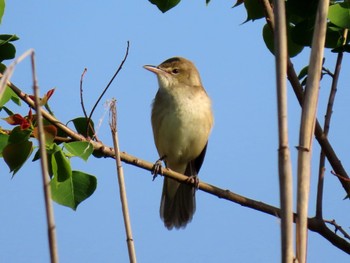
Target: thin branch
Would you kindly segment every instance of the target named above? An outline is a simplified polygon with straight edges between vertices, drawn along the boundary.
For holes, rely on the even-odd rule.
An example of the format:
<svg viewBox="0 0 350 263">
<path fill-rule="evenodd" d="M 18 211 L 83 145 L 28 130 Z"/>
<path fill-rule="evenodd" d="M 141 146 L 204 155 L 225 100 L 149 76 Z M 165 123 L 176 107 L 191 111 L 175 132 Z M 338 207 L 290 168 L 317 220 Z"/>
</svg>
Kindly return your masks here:
<svg viewBox="0 0 350 263">
<path fill-rule="evenodd" d="M 276 23 L 274 35 L 275 43 L 276 73 L 276 88 L 277 94 L 278 116 L 279 149 L 278 154 L 280 194 L 281 218 L 281 262 L 288 263 L 293 262 L 294 255 L 293 248 L 293 210 L 292 173 L 292 169 L 288 137 L 287 97 L 286 73 L 287 57 L 287 38 L 285 12 L 285 5 L 284 0 L 274 0 L 274 6 Z"/>
<path fill-rule="evenodd" d="M 334 219 L 332 220 L 324 220 L 325 223 L 328 223 L 334 226 L 335 228 L 334 232 L 336 233 L 337 231 L 341 232 L 346 239 L 350 240 L 350 236 L 339 224 L 338 225 Z"/>
<path fill-rule="evenodd" d="M 44 127 L 43 120 L 40 103 L 39 89 L 36 74 L 35 54 L 33 50 L 31 55 L 33 78 L 33 86 L 36 109 L 38 133 L 38 137 L 40 154 L 41 158 L 40 159 L 42 174 L 46 212 L 48 227 L 48 231 L 50 251 L 50 257 L 52 263 L 58 263 L 58 253 L 56 233 L 55 228 L 56 230 L 53 208 L 51 198 L 50 178 L 48 170 L 48 163 L 46 151 L 46 145 Z"/>
<path fill-rule="evenodd" d="M 90 121 L 95 110 L 97 106 L 108 89 L 114 80 L 117 75 L 118 75 L 124 64 L 128 56 L 129 51 L 129 47 L 130 45 L 128 40 L 127 42 L 127 46 L 126 50 L 125 55 L 117 70 L 114 74 L 113 76 L 101 94 L 97 100 L 90 113 L 88 118 L 88 122 L 86 123 L 90 123 Z M 88 135 L 88 131 L 87 129 L 87 133 Z"/>
<path fill-rule="evenodd" d="M 87 113 L 85 107 L 83 95 L 83 80 L 85 75 L 87 71 L 87 68 L 85 68 L 81 76 L 80 83 L 80 100 L 84 116 L 86 119 L 88 118 Z M 86 136 L 89 136 L 89 129 L 90 129 L 94 136 L 97 141 L 98 139 L 91 121 L 89 118 L 86 125 Z"/>
<path fill-rule="evenodd" d="M 85 75 L 87 71 L 87 68 L 85 68 L 81 76 L 80 83 L 80 99 L 82 108 L 85 118 L 87 118 L 87 114 L 84 103 L 83 94 L 83 80 Z"/>
<path fill-rule="evenodd" d="M 275 207 L 234 193 L 203 182 L 199 182 L 199 189 L 203 191 L 216 196 L 233 202 L 271 215 L 280 218 L 281 210 Z M 42 110 L 42 114 L 45 119 L 60 129 L 75 141 L 89 141 L 93 146 L 95 151 L 97 151 L 106 157 L 115 158 L 115 154 L 114 149 L 102 143 L 90 140 L 72 130 L 46 111 Z M 322 236 L 330 242 L 336 247 L 349 254 L 350 254 L 350 243 L 349 243 L 324 226 L 324 222 L 314 218 L 308 218 L 308 228 L 312 231 L 316 232 Z M 153 171 L 154 163 L 145 161 L 141 159 L 123 152 L 120 152 L 121 160 L 126 163 L 149 171 Z M 23 92 L 11 82 L 7 82 L 7 84 L 23 101 L 31 107 L 34 108 L 34 103 L 27 94 Z M 184 183 L 188 182 L 188 177 L 167 169 L 162 169 L 163 175 L 182 182 Z M 294 213 L 294 223 L 296 216 Z"/>
<path fill-rule="evenodd" d="M 127 239 L 127 244 L 129 255 L 129 259 L 131 263 L 137 263 L 133 238 L 132 236 L 132 232 L 130 219 L 127 199 L 126 190 L 124 179 L 124 174 L 120 156 L 117 128 L 116 100 L 113 100 L 110 105 L 110 115 L 111 113 L 110 121 L 110 126 L 112 134 L 113 140 L 115 157 L 117 169 L 119 189 L 120 193 L 120 199 L 121 199 L 124 222 Z"/>
<path fill-rule="evenodd" d="M 339 175 L 333 171 L 330 172 L 341 180 L 343 181 L 350 182 L 350 178 L 342 177 L 344 176 Z"/>
<path fill-rule="evenodd" d="M 338 53 L 334 74 L 332 74 L 332 83 L 329 97 L 328 102 L 325 118 L 324 129 L 324 134 L 327 138 L 329 132 L 332 113 L 333 113 L 333 108 L 335 97 L 337 90 L 338 83 L 342 62 L 343 56 L 343 52 Z M 323 216 L 323 211 L 322 207 L 324 178 L 325 166 L 325 155 L 322 149 L 320 155 L 319 172 L 317 189 L 316 210 L 316 217 L 322 220 Z"/>
</svg>

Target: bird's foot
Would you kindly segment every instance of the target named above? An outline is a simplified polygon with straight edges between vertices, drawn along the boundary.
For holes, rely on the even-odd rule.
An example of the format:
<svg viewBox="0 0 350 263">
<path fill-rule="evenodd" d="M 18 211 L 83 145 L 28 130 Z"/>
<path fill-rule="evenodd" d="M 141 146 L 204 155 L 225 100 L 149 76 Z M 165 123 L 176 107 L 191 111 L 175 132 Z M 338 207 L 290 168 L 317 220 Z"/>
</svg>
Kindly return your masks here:
<svg viewBox="0 0 350 263">
<path fill-rule="evenodd" d="M 155 162 L 152 168 L 151 174 L 153 175 L 153 179 L 152 179 L 154 182 L 155 178 L 159 175 L 157 174 L 163 175 L 162 161 L 164 160 L 165 156 L 162 157 Z"/>
<path fill-rule="evenodd" d="M 187 183 L 192 184 L 193 184 L 193 185 L 195 188 L 196 189 L 200 188 L 199 187 L 199 180 L 198 176 L 194 175 L 190 176 L 186 179 L 186 181 Z"/>
</svg>

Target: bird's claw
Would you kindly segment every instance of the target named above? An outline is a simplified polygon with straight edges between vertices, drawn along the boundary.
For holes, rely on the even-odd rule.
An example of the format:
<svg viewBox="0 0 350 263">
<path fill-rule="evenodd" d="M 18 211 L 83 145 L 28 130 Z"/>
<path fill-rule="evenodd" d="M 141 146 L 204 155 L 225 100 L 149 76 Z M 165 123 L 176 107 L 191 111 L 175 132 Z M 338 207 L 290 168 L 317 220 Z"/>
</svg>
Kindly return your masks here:
<svg viewBox="0 0 350 263">
<path fill-rule="evenodd" d="M 193 184 L 193 185 L 195 188 L 196 189 L 200 188 L 199 187 L 199 180 L 198 176 L 194 175 L 190 176 L 186 179 L 186 181 L 187 183 L 192 184 Z"/>
<path fill-rule="evenodd" d="M 151 174 L 153 175 L 153 179 L 152 179 L 154 182 L 155 178 L 159 175 L 157 174 L 163 175 L 162 160 L 160 159 L 158 160 L 154 163 L 154 164 L 152 168 Z"/>
</svg>

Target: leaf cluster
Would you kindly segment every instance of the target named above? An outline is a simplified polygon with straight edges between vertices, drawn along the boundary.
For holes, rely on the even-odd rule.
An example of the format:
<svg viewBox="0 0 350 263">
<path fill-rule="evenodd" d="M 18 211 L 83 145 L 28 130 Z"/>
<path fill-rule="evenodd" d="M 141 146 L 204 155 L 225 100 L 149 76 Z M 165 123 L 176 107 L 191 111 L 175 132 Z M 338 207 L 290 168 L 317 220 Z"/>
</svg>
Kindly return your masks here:
<svg viewBox="0 0 350 263">
<path fill-rule="evenodd" d="M 73 170 L 70 163 L 70 159 L 77 156 L 86 162 L 93 152 L 93 146 L 88 142 L 83 142 L 77 141 L 71 142 L 67 141 L 62 143 L 62 139 L 68 139 L 66 134 L 53 125 L 45 121 L 44 129 L 49 172 L 51 178 L 50 185 L 53 200 L 62 205 L 67 206 L 75 210 L 79 204 L 93 194 L 97 185 L 97 180 L 95 176 L 79 171 Z M 9 116 L 2 119 L 14 127 L 11 131 L 1 129 L 0 136 L 0 157 L 2 157 L 14 176 L 29 158 L 36 149 L 33 160 L 34 161 L 40 160 L 40 152 L 32 141 L 39 138 L 36 117 L 30 110 L 27 116 L 23 116 L 10 110 L 3 105 L 11 100 L 16 102 L 20 100 L 18 96 L 7 86 L 4 95 L 1 101 L 0 107 L 6 111 Z M 75 118 L 72 122 L 77 131 L 86 131 L 87 118 Z M 41 99 L 41 103 L 47 106 L 47 102 L 53 93 L 52 89 Z M 56 139 L 61 138 L 61 141 Z"/>
<path fill-rule="evenodd" d="M 316 11 L 318 4 L 318 0 L 305 1 L 301 0 L 288 0 L 286 3 L 286 11 L 288 48 L 289 56 L 294 57 L 302 51 L 304 47 L 311 47 L 312 40 L 316 15 Z M 350 26 L 350 3 L 345 1 L 340 2 L 338 1 L 330 3 L 327 25 L 325 47 L 330 49 L 334 52 L 350 52 L 349 37 L 345 32 Z M 244 4 L 247 14 L 246 22 L 260 19 L 265 17 L 264 11 L 260 1 L 250 0 L 245 0 Z M 273 33 L 270 26 L 267 23 L 263 28 L 263 37 L 266 45 L 271 52 L 274 53 L 274 44 Z M 242 4 L 242 1 L 238 0 L 235 6 Z"/>
<path fill-rule="evenodd" d="M 286 0 L 286 10 L 288 41 L 288 48 L 289 56 L 293 57 L 297 55 L 302 51 L 304 47 L 310 47 L 313 35 L 318 0 L 312 0 L 308 1 L 300 0 Z M 330 3 L 327 28 L 325 48 L 329 48 L 334 52 L 350 52 L 350 47 L 349 43 L 350 39 L 346 33 L 345 35 L 343 31 L 350 28 L 350 3 L 347 1 L 334 1 Z M 243 4 L 247 14 L 246 22 L 265 18 L 265 12 L 260 2 L 256 0 L 237 0 L 236 4 L 232 7 L 236 7 Z M 161 12 L 165 13 L 180 3 L 180 0 L 149 0 L 152 4 L 156 5 Z M 266 24 L 263 28 L 263 38 L 266 45 L 269 50 L 274 54 L 274 41 L 273 34 L 270 25 Z M 210 1 L 206 0 L 207 5 Z"/>
</svg>

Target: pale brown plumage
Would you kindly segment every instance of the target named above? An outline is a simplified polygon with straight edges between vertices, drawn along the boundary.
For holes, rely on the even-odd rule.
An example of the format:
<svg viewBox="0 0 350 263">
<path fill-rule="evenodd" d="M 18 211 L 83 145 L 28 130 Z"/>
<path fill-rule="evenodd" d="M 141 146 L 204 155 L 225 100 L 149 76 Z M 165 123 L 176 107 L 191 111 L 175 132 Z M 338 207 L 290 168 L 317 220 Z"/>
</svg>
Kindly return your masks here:
<svg viewBox="0 0 350 263">
<path fill-rule="evenodd" d="M 210 99 L 207 94 L 202 85 L 199 74 L 193 63 L 186 59 L 178 57 L 174 57 L 165 61 L 157 67 L 151 66 L 145 66 L 145 68 L 157 74 L 159 85 L 159 89 L 154 100 L 152 110 L 152 125 L 155 143 L 160 157 L 165 157 L 164 161 L 167 167 L 177 172 L 182 173 L 188 176 L 197 176 L 205 156 L 208 138 L 213 124 L 213 118 Z M 165 225 L 168 229 L 185 227 L 187 223 L 191 221 L 196 208 L 195 197 L 195 190 L 193 186 L 186 184 L 182 184 L 170 178 L 164 179 L 160 210 L 160 215 Z"/>
</svg>

